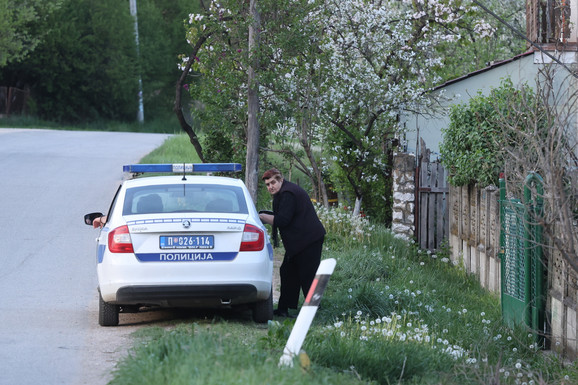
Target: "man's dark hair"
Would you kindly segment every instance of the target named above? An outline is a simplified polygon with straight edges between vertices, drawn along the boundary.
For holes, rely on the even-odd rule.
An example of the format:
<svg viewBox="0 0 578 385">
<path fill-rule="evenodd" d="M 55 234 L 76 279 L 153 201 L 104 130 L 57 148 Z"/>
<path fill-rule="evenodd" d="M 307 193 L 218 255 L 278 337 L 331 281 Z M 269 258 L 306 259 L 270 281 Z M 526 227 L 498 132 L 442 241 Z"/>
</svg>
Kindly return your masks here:
<svg viewBox="0 0 578 385">
<path fill-rule="evenodd" d="M 263 180 L 269 179 L 275 177 L 275 179 L 279 180 L 283 179 L 283 177 L 281 173 L 278 169 L 274 168 L 273 168 L 266 171 L 265 172 L 262 177 L 262 181 Z"/>
</svg>

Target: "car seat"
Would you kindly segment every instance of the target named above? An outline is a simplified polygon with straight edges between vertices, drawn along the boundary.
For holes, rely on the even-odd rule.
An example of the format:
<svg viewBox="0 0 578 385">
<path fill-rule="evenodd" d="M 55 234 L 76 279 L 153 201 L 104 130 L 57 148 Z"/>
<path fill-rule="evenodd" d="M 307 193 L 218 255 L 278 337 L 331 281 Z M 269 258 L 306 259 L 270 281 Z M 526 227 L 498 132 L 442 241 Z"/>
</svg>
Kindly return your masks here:
<svg viewBox="0 0 578 385">
<path fill-rule="evenodd" d="M 150 195 L 142 196 L 139 200 L 137 204 L 137 213 L 141 214 L 152 213 L 163 213 L 163 205 L 162 200 L 158 194 L 148 194 Z"/>
</svg>

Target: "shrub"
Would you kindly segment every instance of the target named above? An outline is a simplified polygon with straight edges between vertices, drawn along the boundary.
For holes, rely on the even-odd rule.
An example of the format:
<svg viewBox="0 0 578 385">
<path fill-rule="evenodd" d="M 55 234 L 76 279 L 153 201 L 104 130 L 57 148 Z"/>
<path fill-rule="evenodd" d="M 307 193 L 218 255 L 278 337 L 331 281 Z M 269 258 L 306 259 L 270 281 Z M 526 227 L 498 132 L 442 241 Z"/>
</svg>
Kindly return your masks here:
<svg viewBox="0 0 578 385">
<path fill-rule="evenodd" d="M 443 130 L 444 136 L 440 149 L 443 164 L 449 171 L 448 180 L 450 184 L 457 186 L 477 184 L 483 187 L 498 184 L 499 173 L 503 170 L 504 165 L 505 149 L 507 145 L 519 146 L 524 144 L 514 142 L 511 133 L 505 132 L 503 128 L 508 127 L 515 130 L 524 130 L 524 124 L 531 108 L 536 108 L 534 92 L 526 85 L 517 90 L 509 79 L 505 79 L 498 88 L 492 89 L 487 97 L 480 93 L 471 99 L 467 105 L 455 105 L 450 109 L 450 126 Z"/>
</svg>

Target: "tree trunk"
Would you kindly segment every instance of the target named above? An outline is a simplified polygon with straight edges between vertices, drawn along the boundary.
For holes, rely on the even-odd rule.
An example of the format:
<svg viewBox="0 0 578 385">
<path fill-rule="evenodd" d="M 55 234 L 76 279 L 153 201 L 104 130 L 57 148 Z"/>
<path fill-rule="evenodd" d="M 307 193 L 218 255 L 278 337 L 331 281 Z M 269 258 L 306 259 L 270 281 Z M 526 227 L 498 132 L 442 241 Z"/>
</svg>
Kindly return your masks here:
<svg viewBox="0 0 578 385">
<path fill-rule="evenodd" d="M 248 44 L 250 59 L 250 65 L 248 71 L 248 114 L 247 137 L 246 170 L 245 168 L 245 183 L 255 203 L 257 202 L 258 181 L 259 141 L 260 132 L 258 117 L 259 119 L 259 95 L 258 91 L 259 83 L 255 72 L 259 65 L 258 52 L 260 36 L 260 16 L 257 10 L 257 0 L 250 0 L 250 15 L 252 22 L 249 28 L 249 40 Z"/>
<path fill-rule="evenodd" d="M 308 109 L 303 111 L 303 116 L 301 124 L 301 144 L 307 156 L 313 170 L 312 181 L 312 185 L 314 189 L 315 198 L 318 202 L 321 201 L 326 209 L 329 205 L 327 191 L 322 176 L 321 171 L 318 166 L 312 151 L 309 138 L 310 120 L 310 113 Z"/>
</svg>

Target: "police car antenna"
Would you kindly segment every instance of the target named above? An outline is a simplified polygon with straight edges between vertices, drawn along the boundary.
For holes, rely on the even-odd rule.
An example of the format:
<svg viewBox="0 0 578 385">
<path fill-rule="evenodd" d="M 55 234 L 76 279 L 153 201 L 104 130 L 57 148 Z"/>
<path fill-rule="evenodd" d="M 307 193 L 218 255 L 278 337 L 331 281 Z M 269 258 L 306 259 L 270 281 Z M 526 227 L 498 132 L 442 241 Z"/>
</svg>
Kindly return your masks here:
<svg viewBox="0 0 578 385">
<path fill-rule="evenodd" d="M 186 173 L 185 169 L 186 169 L 185 163 L 183 163 L 183 176 L 182 181 L 186 181 L 187 180 L 186 177 Z"/>
</svg>

